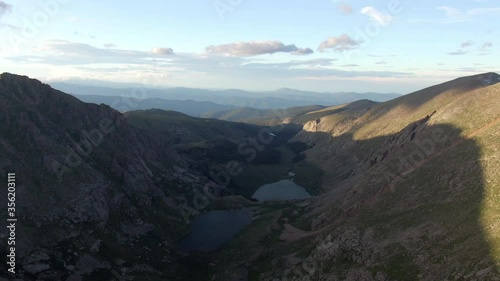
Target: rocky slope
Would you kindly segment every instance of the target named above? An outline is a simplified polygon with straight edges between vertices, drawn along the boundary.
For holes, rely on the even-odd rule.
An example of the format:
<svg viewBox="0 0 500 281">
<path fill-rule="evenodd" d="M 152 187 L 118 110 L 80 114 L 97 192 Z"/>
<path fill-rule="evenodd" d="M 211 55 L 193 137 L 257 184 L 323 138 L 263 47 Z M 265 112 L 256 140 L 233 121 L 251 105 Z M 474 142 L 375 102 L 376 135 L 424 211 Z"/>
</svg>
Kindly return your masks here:
<svg viewBox="0 0 500 281">
<path fill-rule="evenodd" d="M 500 141 L 500 76 L 493 73 L 461 78 L 383 103 L 364 100 L 345 105 L 302 112 L 280 121 L 288 125 L 276 130 L 278 136 L 264 145 L 256 142 L 259 135 L 263 140 L 272 130 L 252 125 L 194 118 L 179 113 L 156 110 L 139 111 L 122 114 L 104 105 L 87 104 L 28 77 L 3 73 L 0 78 L 0 173 L 4 183 L 7 173 L 15 172 L 17 180 L 17 277 L 21 280 L 386 280 L 500 280 L 500 185 Z M 220 186 L 209 172 L 225 169 L 232 160 L 245 167 L 219 195 L 250 194 L 260 178 L 268 182 L 293 170 L 299 184 L 320 186 L 320 194 L 312 199 L 254 205 L 241 198 L 231 201 L 232 206 L 252 205 L 255 221 L 219 252 L 183 257 L 175 251 L 175 242 L 186 234 L 190 215 L 196 214 L 196 200 L 207 185 Z M 239 149 L 241 144 L 251 145 L 260 152 L 250 161 Z M 0 231 L 1 255 L 5 256 L 7 231 Z M 6 206 L 8 198 L 3 190 L 0 205 Z M 0 277 L 10 278 L 5 263 Z M 7 218 L 6 208 L 1 208 L 0 217 Z M 279 123 L 273 118 L 268 124 Z"/>
<path fill-rule="evenodd" d="M 500 185 L 500 145 L 500 75 L 492 73 L 461 78 L 377 105 L 365 103 L 354 107 L 347 105 L 309 113 L 294 122 L 304 125 L 303 130 L 293 139 L 313 145 L 306 152 L 306 159 L 319 165 L 326 173 L 322 186 L 324 194 L 305 204 L 274 205 L 274 219 L 258 221 L 270 228 L 266 237 L 253 244 L 251 252 L 246 252 L 235 244 L 216 257 L 220 261 L 218 276 L 213 280 L 231 280 L 230 272 L 238 272 L 249 280 L 500 280 Z M 247 232 L 241 234 L 239 244 L 252 236 Z"/>
<path fill-rule="evenodd" d="M 209 165 L 218 165 L 237 151 L 237 143 L 257 132 L 257 126 L 191 118 L 177 113 L 160 112 L 169 123 L 162 122 L 163 129 L 147 127 L 155 122 L 156 111 L 136 113 L 124 115 L 105 105 L 87 104 L 28 77 L 5 73 L 0 76 L 0 171 L 4 183 L 7 173 L 17 173 L 16 209 L 19 221 L 17 225 L 17 277 L 23 280 L 109 280 L 123 276 L 142 276 L 141 280 L 179 280 L 189 270 L 182 263 L 181 258 L 174 250 L 175 243 L 187 232 L 189 217 L 197 212 L 193 205 L 193 197 L 208 184 L 218 185 L 209 176 Z M 2 256 L 5 256 L 7 232 L 3 227 L 1 234 Z M 203 158 L 208 163 L 204 169 L 197 169 L 197 158 Z M 3 207 L 7 205 L 7 196 L 4 188 L 0 202 Z M 215 147 L 224 150 L 223 154 L 207 154 Z M 197 149 L 189 145 L 202 141 L 207 143 Z M 1 208 L 0 217 L 7 218 L 6 208 Z M 4 269 L 1 276 L 8 277 Z M 230 191 L 219 196 L 235 193 Z"/>
</svg>

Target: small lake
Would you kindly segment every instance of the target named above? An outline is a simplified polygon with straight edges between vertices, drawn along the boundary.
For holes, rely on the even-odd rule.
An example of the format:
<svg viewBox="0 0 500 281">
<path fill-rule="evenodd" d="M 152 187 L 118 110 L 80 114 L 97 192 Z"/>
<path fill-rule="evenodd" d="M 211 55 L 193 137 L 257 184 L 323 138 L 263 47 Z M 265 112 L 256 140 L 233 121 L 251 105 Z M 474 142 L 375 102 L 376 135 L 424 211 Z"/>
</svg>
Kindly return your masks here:
<svg viewBox="0 0 500 281">
<path fill-rule="evenodd" d="M 304 187 L 298 185 L 290 180 L 281 180 L 281 181 L 261 186 L 251 197 L 261 201 L 266 201 L 291 200 L 298 199 L 302 199 L 311 197 Z"/>
<path fill-rule="evenodd" d="M 252 216 L 250 211 L 246 209 L 241 209 L 236 211 L 219 210 L 215 211 L 211 211 L 200 215 L 193 220 L 191 226 L 191 234 L 186 238 L 180 242 L 180 248 L 184 251 L 194 251 L 207 252 L 217 250 L 225 244 L 233 239 L 236 234 L 243 228 L 252 222 Z"/>
</svg>

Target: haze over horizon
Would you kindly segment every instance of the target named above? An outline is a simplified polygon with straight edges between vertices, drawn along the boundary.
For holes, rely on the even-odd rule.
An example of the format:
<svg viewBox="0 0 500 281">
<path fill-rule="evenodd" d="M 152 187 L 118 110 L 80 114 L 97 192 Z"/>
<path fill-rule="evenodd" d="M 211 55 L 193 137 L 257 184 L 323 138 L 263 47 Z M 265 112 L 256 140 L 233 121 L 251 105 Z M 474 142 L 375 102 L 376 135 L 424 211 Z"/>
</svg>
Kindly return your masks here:
<svg viewBox="0 0 500 281">
<path fill-rule="evenodd" d="M 63 81 L 77 78 L 122 83 L 139 83 L 154 86 L 202 88 L 232 88 L 253 91 L 264 91 L 285 88 L 324 92 L 390 92 L 407 93 L 453 78 L 484 72 L 497 71 L 500 55 L 495 47 L 499 44 L 498 31 L 493 28 L 499 25 L 500 6 L 495 1 L 485 0 L 421 2 L 397 0 L 385 1 L 290 1 L 284 2 L 211 0 L 207 1 L 153 1 L 143 2 L 43 0 L 36 4 L 2 0 L 0 4 L 0 37 L 3 43 L 0 47 L 0 72 L 9 72 L 27 75 L 45 81 Z"/>
<path fill-rule="evenodd" d="M 487 280 L 500 281 L 500 38 L 500 0 L 428 1 L 406 0 L 175 0 L 122 1 L 112 0 L 0 0 L 0 179 L 4 192 L 0 199 L 0 215 L 5 221 L 0 228 L 3 262 L 0 280 L 49 281 L 107 281 L 111 280 L 178 281 L 208 280 L 227 281 L 307 280 L 314 281 Z"/>
</svg>

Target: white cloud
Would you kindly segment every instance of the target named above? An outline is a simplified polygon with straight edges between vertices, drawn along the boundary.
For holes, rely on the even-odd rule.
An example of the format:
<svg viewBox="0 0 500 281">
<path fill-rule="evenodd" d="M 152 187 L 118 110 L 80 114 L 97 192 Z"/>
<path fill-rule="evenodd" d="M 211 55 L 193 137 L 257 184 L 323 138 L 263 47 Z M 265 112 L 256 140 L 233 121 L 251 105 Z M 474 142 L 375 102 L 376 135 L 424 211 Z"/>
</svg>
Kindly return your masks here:
<svg viewBox="0 0 500 281">
<path fill-rule="evenodd" d="M 173 55 L 174 53 L 173 49 L 172 48 L 168 48 L 156 47 L 151 50 L 152 55 L 153 54 L 158 55 Z"/>
<path fill-rule="evenodd" d="M 367 15 L 372 20 L 383 26 L 387 26 L 392 20 L 394 18 L 390 15 L 379 11 L 376 8 L 368 6 L 369 7 L 364 7 L 361 11 L 361 13 Z"/>
<path fill-rule="evenodd" d="M 81 78 L 134 82 L 139 80 L 133 75 L 166 75 L 173 80 L 186 85 L 193 85 L 193 80 L 202 85 L 210 85 L 215 86 L 219 82 L 234 88 L 240 83 L 251 81 L 293 81 L 305 77 L 319 77 L 328 76 L 349 77 L 366 76 L 389 77 L 406 77 L 414 74 L 405 72 L 385 71 L 353 70 L 354 65 L 346 65 L 335 69 L 333 63 L 338 59 L 330 58 L 321 58 L 308 60 L 302 59 L 291 60 L 287 62 L 277 62 L 263 58 L 252 58 L 229 56 L 215 56 L 204 54 L 181 53 L 174 56 L 163 57 L 153 55 L 149 52 L 118 49 L 97 48 L 90 45 L 60 40 L 52 40 L 46 42 L 35 50 L 35 54 L 27 56 L 10 56 L 5 58 L 7 65 L 15 65 L 14 71 L 30 75 L 38 69 L 51 70 L 43 74 L 58 78 L 71 77 L 83 77 Z M 232 77 L 228 81 L 227 77 Z"/>
<path fill-rule="evenodd" d="M 319 52 L 323 52 L 329 49 L 339 52 L 341 52 L 351 50 L 356 48 L 359 47 L 362 42 L 352 39 L 349 35 L 345 34 L 340 35 L 342 36 L 336 37 L 330 37 L 325 41 L 322 42 L 318 48 Z"/>
<path fill-rule="evenodd" d="M 295 45 L 286 45 L 279 41 L 251 41 L 249 42 L 237 42 L 228 44 L 216 45 L 212 45 L 205 48 L 205 52 L 212 54 L 217 54 L 227 56 L 239 57 L 254 56 L 266 54 L 283 53 L 290 53 L 296 55 L 306 55 L 314 52 L 309 48 L 299 48 Z"/>
<path fill-rule="evenodd" d="M 72 42 L 64 40 L 45 40 L 39 46 L 33 49 L 33 57 L 44 58 L 44 61 L 56 65 L 83 65 L 92 64 L 96 62 L 114 64 L 118 63 L 139 64 L 148 64 L 152 59 L 166 61 L 171 59 L 171 57 L 165 58 L 154 55 L 153 51 L 149 52 L 128 50 L 118 49 L 110 45 L 99 48 L 88 44 Z M 158 54 L 171 54 L 170 48 L 154 48 Z M 24 57 L 17 57 L 21 59 Z"/>
<path fill-rule="evenodd" d="M 312 49 L 308 48 L 300 48 L 296 51 L 291 53 L 294 55 L 307 55 L 312 54 L 315 52 Z"/>
<path fill-rule="evenodd" d="M 471 21 L 475 18 L 479 16 L 493 15 L 500 13 L 500 7 L 482 8 L 476 8 L 467 10 L 462 12 L 461 10 L 448 6 L 440 6 L 436 9 L 444 11 L 445 15 L 443 18 L 439 19 L 419 18 L 414 18 L 406 20 L 411 23 L 433 23 L 446 24 L 464 22 Z"/>
<path fill-rule="evenodd" d="M 473 18 L 478 16 L 485 15 L 500 13 L 500 7 L 484 8 L 480 8 L 470 9 L 464 12 L 452 7 L 448 6 L 441 6 L 436 9 L 445 11 L 446 17 L 443 23 L 449 23 L 469 21 Z"/>
</svg>

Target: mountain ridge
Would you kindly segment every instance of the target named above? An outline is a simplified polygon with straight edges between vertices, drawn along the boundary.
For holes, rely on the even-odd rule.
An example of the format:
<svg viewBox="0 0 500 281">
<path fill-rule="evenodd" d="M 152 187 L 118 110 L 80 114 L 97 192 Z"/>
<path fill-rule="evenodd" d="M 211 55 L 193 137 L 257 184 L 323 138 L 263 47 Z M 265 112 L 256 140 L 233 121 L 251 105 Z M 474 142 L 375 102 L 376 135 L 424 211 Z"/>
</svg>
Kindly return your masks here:
<svg viewBox="0 0 500 281">
<path fill-rule="evenodd" d="M 498 146 L 500 90 L 498 75 L 486 73 L 457 79 L 384 103 L 375 103 L 366 100 L 327 108 L 319 108 L 276 123 L 288 125 L 251 165 L 238 152 L 238 145 L 259 133 L 261 126 L 190 117 L 179 113 L 160 110 L 131 111 L 123 114 L 105 105 L 87 104 L 36 80 L 10 74 L 0 74 L 0 175 L 15 171 L 18 178 L 19 215 L 22 222 L 18 230 L 23 235 L 23 244 L 18 246 L 18 264 L 22 280 L 61 280 L 71 278 L 87 280 L 110 280 L 115 272 L 123 271 L 147 280 L 189 280 L 210 277 L 223 281 L 304 278 L 316 280 L 432 280 L 449 278 L 468 280 L 495 280 L 499 278 L 500 250 L 498 197 L 500 177 L 497 158 L 500 150 Z M 227 191 L 216 203 L 231 208 L 251 207 L 255 213 L 254 222 L 219 252 L 184 257 L 175 252 L 175 243 L 189 232 L 178 207 L 189 207 L 198 190 L 209 184 L 216 184 L 208 173 L 224 168 L 228 160 L 240 162 L 245 171 L 228 186 Z M 296 173 L 296 182 L 320 187 L 317 196 L 302 201 L 255 204 L 233 194 L 249 195 L 258 184 L 246 185 L 247 179 L 288 174 L 290 166 Z M 60 180 L 54 171 L 64 171 Z M 6 204 L 6 196 L 2 196 L 0 204 Z M 285 160 L 291 165 L 281 167 Z"/>
<path fill-rule="evenodd" d="M 175 88 L 161 89 L 141 87 L 133 88 L 110 88 L 102 87 L 82 86 L 60 83 L 51 83 L 54 87 L 76 96 L 83 95 L 91 95 L 116 96 L 125 97 L 131 99 L 138 99 L 159 98 L 171 100 L 184 100 L 191 99 L 197 101 L 211 102 L 225 106 L 252 107 L 258 109 L 284 108 L 314 104 L 325 105 L 332 105 L 341 104 L 354 101 L 360 99 L 371 99 L 375 101 L 385 101 L 400 96 L 399 94 L 357 93 L 324 93 L 305 91 L 291 90 L 292 92 L 275 91 L 265 92 L 252 92 L 240 90 L 211 90 L 184 88 Z"/>
</svg>

